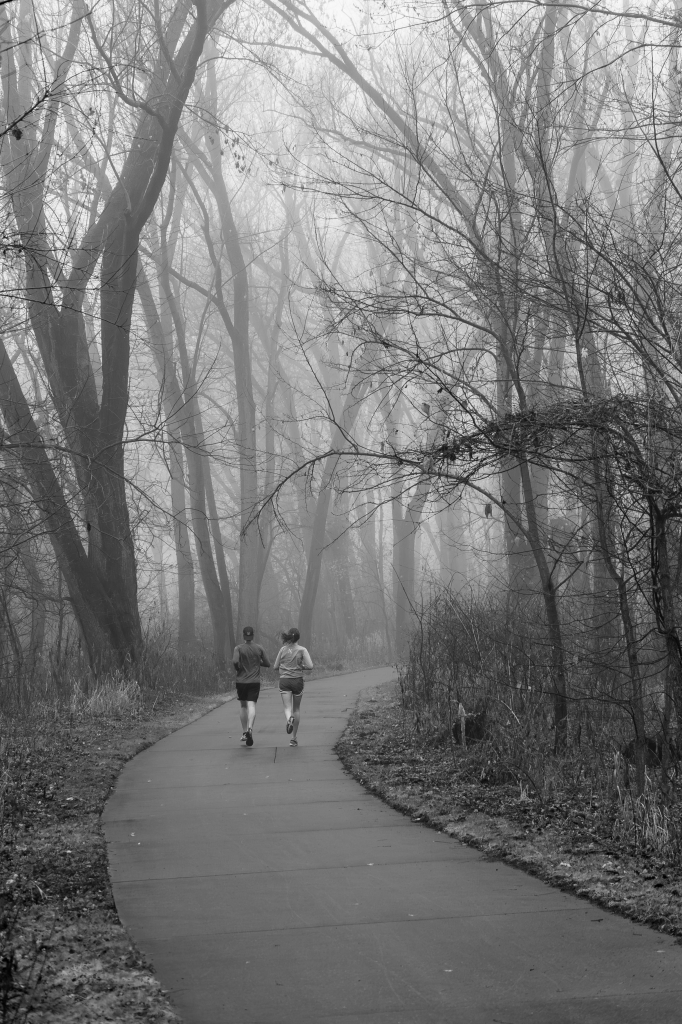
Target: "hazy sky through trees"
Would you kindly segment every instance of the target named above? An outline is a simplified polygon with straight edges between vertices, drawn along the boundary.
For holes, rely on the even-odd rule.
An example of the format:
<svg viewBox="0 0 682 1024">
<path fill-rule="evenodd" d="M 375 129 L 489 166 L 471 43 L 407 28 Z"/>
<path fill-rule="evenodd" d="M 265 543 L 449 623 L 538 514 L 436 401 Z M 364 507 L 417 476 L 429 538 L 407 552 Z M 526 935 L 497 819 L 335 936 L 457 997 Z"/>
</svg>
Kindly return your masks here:
<svg viewBox="0 0 682 1024">
<path fill-rule="evenodd" d="M 91 665 L 137 661 L 151 632 L 182 652 L 209 647 L 220 671 L 244 623 L 253 624 L 272 645 L 281 629 L 298 622 L 310 645 L 327 661 L 400 659 L 426 605 L 444 589 L 463 608 L 499 607 L 524 651 L 528 645 L 552 696 L 558 736 L 567 718 L 567 695 L 590 685 L 621 696 L 637 719 L 650 695 L 668 718 L 682 713 L 682 655 L 678 636 L 680 360 L 679 32 L 676 9 L 657 4 L 637 15 L 573 5 L 422 3 L 175 2 L 58 5 L 17 0 L 1 7 L 3 210 L 2 487 L 7 629 L 16 636 L 12 656 L 43 657 L 63 629 L 83 638 Z"/>
</svg>

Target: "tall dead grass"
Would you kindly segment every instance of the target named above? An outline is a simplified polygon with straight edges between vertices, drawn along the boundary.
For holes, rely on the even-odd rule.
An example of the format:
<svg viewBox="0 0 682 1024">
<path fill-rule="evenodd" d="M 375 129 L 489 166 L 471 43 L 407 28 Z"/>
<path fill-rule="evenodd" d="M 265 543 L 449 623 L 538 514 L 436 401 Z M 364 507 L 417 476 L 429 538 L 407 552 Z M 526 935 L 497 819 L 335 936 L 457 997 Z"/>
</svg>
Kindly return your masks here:
<svg viewBox="0 0 682 1024">
<path fill-rule="evenodd" d="M 629 789 L 617 786 L 618 804 L 613 827 L 613 837 L 642 853 L 654 854 L 672 863 L 682 864 L 682 818 L 679 804 L 665 799 L 657 779 L 647 770 L 644 791 L 638 797 Z"/>
<path fill-rule="evenodd" d="M 550 656 L 540 610 L 526 607 L 524 617 L 513 615 L 501 600 L 466 604 L 444 591 L 425 609 L 399 677 L 401 699 L 406 725 L 416 741 L 449 745 L 463 770 L 473 779 L 491 785 L 511 783 L 529 799 L 599 815 L 610 823 L 614 838 L 636 851 L 654 853 L 672 863 L 682 864 L 682 827 L 679 808 L 682 785 L 673 768 L 663 776 L 661 767 L 649 766 L 642 795 L 633 792 L 634 771 L 622 754 L 633 737 L 633 717 L 625 678 L 614 657 L 611 673 L 600 676 L 590 661 L 577 657 L 568 660 L 569 729 L 566 748 L 557 751 Z M 654 686 L 647 693 L 647 735 L 655 736 L 661 717 Z M 473 735 L 465 750 L 455 742 L 454 731 L 463 710 Z"/>
</svg>

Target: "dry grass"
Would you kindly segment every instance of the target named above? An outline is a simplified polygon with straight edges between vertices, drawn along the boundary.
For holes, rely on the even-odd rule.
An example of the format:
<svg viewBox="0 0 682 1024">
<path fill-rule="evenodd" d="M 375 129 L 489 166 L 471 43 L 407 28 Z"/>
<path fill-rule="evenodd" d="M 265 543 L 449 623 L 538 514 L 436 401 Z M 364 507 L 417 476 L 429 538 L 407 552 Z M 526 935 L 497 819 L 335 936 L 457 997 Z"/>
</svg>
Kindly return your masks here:
<svg viewBox="0 0 682 1024">
<path fill-rule="evenodd" d="M 614 822 L 614 837 L 631 848 L 640 852 L 649 852 L 659 856 L 671 864 L 682 865 L 682 847 L 680 831 L 680 810 L 678 804 L 670 804 L 662 795 L 659 781 L 647 771 L 644 791 L 640 796 L 636 796 L 628 789 L 618 787 L 619 804 Z"/>
<path fill-rule="evenodd" d="M 399 811 L 491 856 L 515 865 L 554 885 L 643 923 L 682 937 L 682 873 L 678 859 L 671 859 L 669 818 L 662 819 L 652 784 L 648 800 L 620 801 L 613 770 L 609 784 L 596 791 L 579 784 L 582 775 L 579 764 L 559 764 L 546 770 L 537 788 L 527 782 L 500 778 L 481 782 L 481 765 L 487 763 L 482 744 L 464 754 L 459 747 L 435 746 L 430 738 L 413 732 L 411 717 L 402 709 L 399 692 L 385 687 L 361 698 L 336 749 L 341 759 L 355 779 Z M 567 781 L 575 785 L 571 794 L 566 791 Z M 633 825 L 627 815 L 635 814 Z"/>
</svg>

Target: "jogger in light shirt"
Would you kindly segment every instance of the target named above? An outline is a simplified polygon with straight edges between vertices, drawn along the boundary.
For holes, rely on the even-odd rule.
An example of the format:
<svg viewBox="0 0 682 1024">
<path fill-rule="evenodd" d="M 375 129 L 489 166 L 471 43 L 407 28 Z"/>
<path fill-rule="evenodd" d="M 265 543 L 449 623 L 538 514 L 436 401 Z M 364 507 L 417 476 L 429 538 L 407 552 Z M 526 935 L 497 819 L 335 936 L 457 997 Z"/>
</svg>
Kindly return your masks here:
<svg viewBox="0 0 682 1024">
<path fill-rule="evenodd" d="M 284 645 L 280 650 L 274 664 L 274 668 L 279 670 L 279 686 L 285 713 L 287 734 L 291 735 L 290 746 L 297 746 L 297 734 L 300 722 L 300 708 L 304 687 L 303 672 L 313 670 L 313 664 L 307 649 L 299 644 L 300 634 L 298 629 L 292 628 L 281 635 Z"/>
</svg>

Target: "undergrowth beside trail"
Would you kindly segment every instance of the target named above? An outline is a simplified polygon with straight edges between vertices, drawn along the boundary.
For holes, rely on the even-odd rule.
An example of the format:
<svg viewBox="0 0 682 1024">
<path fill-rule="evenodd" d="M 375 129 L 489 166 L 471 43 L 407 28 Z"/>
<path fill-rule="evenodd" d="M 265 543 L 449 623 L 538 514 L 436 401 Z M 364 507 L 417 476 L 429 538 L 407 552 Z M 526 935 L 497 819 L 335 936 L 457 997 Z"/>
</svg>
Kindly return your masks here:
<svg viewBox="0 0 682 1024">
<path fill-rule="evenodd" d="M 614 827 L 621 818 L 607 789 L 595 792 L 581 783 L 580 773 L 573 771 L 573 785 L 553 786 L 544 794 L 510 779 L 489 779 L 482 770 L 486 762 L 484 745 L 464 751 L 455 744 L 437 744 L 432 734 L 416 732 L 401 704 L 399 691 L 393 683 L 361 697 L 335 750 L 346 768 L 365 787 L 398 810 L 494 857 L 526 870 L 544 880 L 630 918 L 682 937 L 682 869 L 651 847 L 632 841 L 632 832 Z"/>
<path fill-rule="evenodd" d="M 106 1021 L 128 1024 L 142 1020 L 160 1024 L 170 1024 L 178 1020 L 146 961 L 133 946 L 117 916 L 107 870 L 107 854 L 99 816 L 124 763 L 140 750 L 223 702 L 224 696 L 151 691 L 122 676 L 106 678 L 88 690 L 76 687 L 63 699 L 41 700 L 0 717 L 0 820 L 2 835 L 0 854 L 0 1020 L 5 1024 L 85 1024 Z"/>
<path fill-rule="evenodd" d="M 201 656 L 182 658 L 150 653 L 134 679 L 129 673 L 109 672 L 96 680 L 80 671 L 77 663 L 62 663 L 58 673 L 34 678 L 29 692 L 23 679 L 4 689 L 0 714 L 0 1024 L 93 1024 L 105 1021 L 128 1024 L 142 1020 L 156 1024 L 179 1024 L 176 1015 L 144 957 L 135 949 L 117 916 L 108 874 L 106 845 L 99 818 L 123 765 L 137 752 L 223 703 L 228 682 L 217 675 L 210 659 Z M 337 673 L 342 666 L 317 666 L 313 678 Z M 276 672 L 266 669 L 263 686 L 275 685 Z"/>
</svg>

